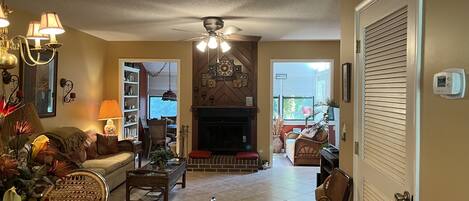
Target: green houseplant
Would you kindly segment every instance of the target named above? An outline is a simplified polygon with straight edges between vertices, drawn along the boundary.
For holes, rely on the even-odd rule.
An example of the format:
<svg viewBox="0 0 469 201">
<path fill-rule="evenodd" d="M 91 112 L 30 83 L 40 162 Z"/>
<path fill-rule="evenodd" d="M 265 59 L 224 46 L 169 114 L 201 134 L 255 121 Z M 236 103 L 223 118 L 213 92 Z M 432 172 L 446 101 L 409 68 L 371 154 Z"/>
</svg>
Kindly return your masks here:
<svg viewBox="0 0 469 201">
<path fill-rule="evenodd" d="M 160 168 L 158 169 L 163 169 L 165 168 L 167 163 L 170 159 L 174 158 L 174 156 L 172 152 L 168 150 L 161 148 L 154 151 L 150 152 L 150 162 L 152 165 L 156 165 Z"/>
</svg>

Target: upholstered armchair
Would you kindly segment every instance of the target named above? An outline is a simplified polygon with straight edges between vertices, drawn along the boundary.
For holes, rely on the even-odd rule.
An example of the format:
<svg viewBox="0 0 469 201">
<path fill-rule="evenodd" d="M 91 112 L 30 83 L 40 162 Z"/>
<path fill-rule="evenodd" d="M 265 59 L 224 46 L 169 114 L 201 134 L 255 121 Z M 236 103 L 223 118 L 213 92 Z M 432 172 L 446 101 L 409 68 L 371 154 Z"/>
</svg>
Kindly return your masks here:
<svg viewBox="0 0 469 201">
<path fill-rule="evenodd" d="M 318 131 L 313 138 L 309 138 L 302 136 L 295 139 L 286 139 L 286 150 L 287 156 L 292 162 L 295 166 L 300 165 L 316 165 L 316 166 L 320 164 L 320 151 L 324 145 L 326 145 L 328 141 L 328 137 L 327 133 L 323 131 Z"/>
</svg>

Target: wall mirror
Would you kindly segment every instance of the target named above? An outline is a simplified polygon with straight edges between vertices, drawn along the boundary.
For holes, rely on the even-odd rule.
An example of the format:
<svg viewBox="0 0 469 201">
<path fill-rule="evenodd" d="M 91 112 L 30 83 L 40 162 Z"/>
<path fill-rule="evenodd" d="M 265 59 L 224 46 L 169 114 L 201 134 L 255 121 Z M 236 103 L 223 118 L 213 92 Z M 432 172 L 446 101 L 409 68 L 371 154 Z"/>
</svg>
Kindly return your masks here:
<svg viewBox="0 0 469 201">
<path fill-rule="evenodd" d="M 43 65 L 30 66 L 22 60 L 20 60 L 20 90 L 22 90 L 24 95 L 24 103 L 33 103 L 36 107 L 38 113 L 40 118 L 52 117 L 56 116 L 57 88 L 57 80 L 58 58 L 58 53 L 56 53 L 54 59 L 50 63 Z M 49 49 L 46 52 L 42 51 L 40 55 L 41 60 L 47 60 L 51 57 L 52 53 Z M 33 55 L 33 57 L 37 57 L 37 55 Z"/>
</svg>

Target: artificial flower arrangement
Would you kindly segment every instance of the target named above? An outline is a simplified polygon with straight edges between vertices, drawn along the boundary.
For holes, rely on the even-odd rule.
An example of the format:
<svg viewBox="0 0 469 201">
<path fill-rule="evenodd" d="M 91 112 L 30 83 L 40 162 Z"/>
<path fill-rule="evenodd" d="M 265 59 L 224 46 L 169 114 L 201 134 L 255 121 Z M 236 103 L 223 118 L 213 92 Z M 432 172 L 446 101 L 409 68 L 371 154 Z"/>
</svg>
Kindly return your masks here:
<svg viewBox="0 0 469 201">
<path fill-rule="evenodd" d="M 14 133 L 9 137 L 8 144 L 0 152 L 0 196 L 5 201 L 13 201 L 26 200 L 30 201 L 39 200 L 43 195 L 42 193 L 50 187 L 54 185 L 57 180 L 67 174 L 73 169 L 77 168 L 77 165 L 72 162 L 64 155 L 51 145 L 49 139 L 44 135 L 40 135 L 33 133 L 31 125 L 28 121 L 17 120 L 14 125 Z M 4 98 L 0 98 L 0 125 L 3 125 L 4 119 L 16 110 L 21 107 L 21 104 L 9 104 Z"/>
</svg>

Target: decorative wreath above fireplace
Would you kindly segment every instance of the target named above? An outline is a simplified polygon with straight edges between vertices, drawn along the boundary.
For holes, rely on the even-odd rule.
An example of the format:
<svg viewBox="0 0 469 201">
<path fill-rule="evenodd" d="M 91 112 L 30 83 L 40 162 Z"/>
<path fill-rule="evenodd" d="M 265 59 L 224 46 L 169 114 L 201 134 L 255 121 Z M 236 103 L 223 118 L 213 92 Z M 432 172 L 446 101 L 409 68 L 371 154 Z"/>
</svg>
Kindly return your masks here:
<svg viewBox="0 0 469 201">
<path fill-rule="evenodd" d="M 201 83 L 202 87 L 207 87 L 212 88 L 216 87 L 217 81 L 232 81 L 234 87 L 239 88 L 243 87 L 247 87 L 248 83 L 248 74 L 242 72 L 242 66 L 234 64 L 234 60 L 226 56 L 222 56 L 216 64 L 209 65 L 207 73 L 202 73 Z"/>
</svg>

